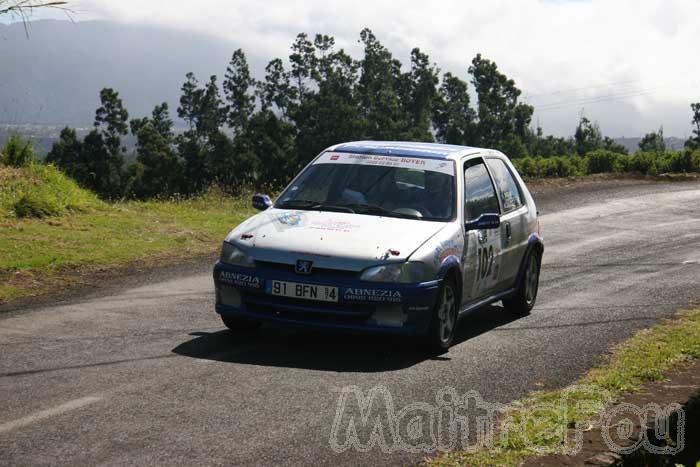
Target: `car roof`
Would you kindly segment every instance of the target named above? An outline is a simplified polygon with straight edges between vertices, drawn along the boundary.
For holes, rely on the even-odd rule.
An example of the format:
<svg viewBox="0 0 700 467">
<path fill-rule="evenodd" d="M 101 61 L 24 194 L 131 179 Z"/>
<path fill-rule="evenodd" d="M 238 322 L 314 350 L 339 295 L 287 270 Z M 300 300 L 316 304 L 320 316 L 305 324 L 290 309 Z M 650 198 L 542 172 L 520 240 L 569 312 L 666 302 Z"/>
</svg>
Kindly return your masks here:
<svg viewBox="0 0 700 467">
<path fill-rule="evenodd" d="M 388 155 L 396 155 L 427 158 L 447 159 L 456 156 L 474 152 L 478 152 L 482 150 L 481 148 L 435 143 L 413 142 L 383 141 L 358 141 L 354 142 L 341 143 L 327 149 L 338 152 L 353 152 L 365 154 Z"/>
</svg>

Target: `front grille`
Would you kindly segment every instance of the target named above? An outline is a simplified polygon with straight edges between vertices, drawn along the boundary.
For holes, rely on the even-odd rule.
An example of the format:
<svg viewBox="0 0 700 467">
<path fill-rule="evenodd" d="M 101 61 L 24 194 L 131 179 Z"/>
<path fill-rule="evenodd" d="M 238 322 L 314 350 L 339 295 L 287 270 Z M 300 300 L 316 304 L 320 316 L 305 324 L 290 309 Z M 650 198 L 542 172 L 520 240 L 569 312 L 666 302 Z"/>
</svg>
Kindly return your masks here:
<svg viewBox="0 0 700 467">
<path fill-rule="evenodd" d="M 321 278 L 325 279 L 342 278 L 357 278 L 359 272 L 353 271 L 341 270 L 337 269 L 312 267 L 312 272 L 308 275 L 299 275 L 300 278 Z M 280 272 L 296 274 L 295 265 L 263 261 L 256 261 L 256 268 L 262 272 Z"/>
</svg>

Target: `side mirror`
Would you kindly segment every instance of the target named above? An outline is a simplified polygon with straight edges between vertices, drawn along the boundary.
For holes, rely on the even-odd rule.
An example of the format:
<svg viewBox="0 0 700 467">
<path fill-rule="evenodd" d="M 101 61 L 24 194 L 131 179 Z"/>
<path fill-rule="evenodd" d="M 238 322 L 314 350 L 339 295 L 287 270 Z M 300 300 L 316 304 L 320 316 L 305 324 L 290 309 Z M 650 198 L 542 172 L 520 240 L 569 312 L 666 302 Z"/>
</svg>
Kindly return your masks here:
<svg viewBox="0 0 700 467">
<path fill-rule="evenodd" d="M 252 198 L 252 206 L 256 209 L 262 211 L 266 210 L 272 206 L 272 201 L 268 195 L 260 194 L 255 194 Z"/>
<path fill-rule="evenodd" d="M 465 228 L 467 231 L 474 230 L 486 230 L 498 228 L 500 225 L 500 215 L 493 213 L 486 213 L 479 216 L 476 220 L 469 222 L 465 223 Z"/>
</svg>

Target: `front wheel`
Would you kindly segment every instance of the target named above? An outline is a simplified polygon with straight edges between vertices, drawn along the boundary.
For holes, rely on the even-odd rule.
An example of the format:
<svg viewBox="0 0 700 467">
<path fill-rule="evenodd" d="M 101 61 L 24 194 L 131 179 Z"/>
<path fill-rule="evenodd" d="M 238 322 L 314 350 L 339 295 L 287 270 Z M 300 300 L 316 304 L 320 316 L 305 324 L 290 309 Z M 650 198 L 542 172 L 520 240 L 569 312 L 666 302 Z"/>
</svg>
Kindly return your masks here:
<svg viewBox="0 0 700 467">
<path fill-rule="evenodd" d="M 458 296 L 454 282 L 448 279 L 444 281 L 438 293 L 438 298 L 435 305 L 430 329 L 425 337 L 425 341 L 429 350 L 441 352 L 447 351 L 453 342 L 457 325 L 458 307 Z"/>
<path fill-rule="evenodd" d="M 540 267 L 540 256 L 534 251 L 528 255 L 525 269 L 514 295 L 508 299 L 504 299 L 503 303 L 507 311 L 517 316 L 524 316 L 530 313 L 534 306 L 538 294 Z"/>
</svg>

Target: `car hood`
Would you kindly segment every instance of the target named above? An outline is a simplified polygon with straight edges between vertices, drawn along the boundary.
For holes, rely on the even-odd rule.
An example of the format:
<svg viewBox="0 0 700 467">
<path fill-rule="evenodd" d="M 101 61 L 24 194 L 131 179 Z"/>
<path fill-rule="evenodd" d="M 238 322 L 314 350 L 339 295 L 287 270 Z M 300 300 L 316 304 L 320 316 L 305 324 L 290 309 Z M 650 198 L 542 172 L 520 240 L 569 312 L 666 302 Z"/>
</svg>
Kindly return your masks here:
<svg viewBox="0 0 700 467">
<path fill-rule="evenodd" d="M 383 262 L 405 261 L 414 251 L 445 227 L 447 223 L 408 219 L 333 212 L 282 210 L 273 208 L 257 215 L 242 224 L 231 232 L 226 240 L 242 248 L 257 260 L 288 264 L 294 264 L 299 259 L 308 259 L 314 261 L 314 267 L 359 271 L 371 265 Z"/>
</svg>

